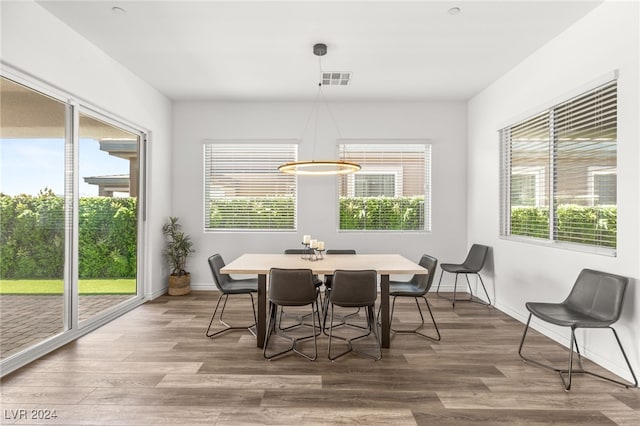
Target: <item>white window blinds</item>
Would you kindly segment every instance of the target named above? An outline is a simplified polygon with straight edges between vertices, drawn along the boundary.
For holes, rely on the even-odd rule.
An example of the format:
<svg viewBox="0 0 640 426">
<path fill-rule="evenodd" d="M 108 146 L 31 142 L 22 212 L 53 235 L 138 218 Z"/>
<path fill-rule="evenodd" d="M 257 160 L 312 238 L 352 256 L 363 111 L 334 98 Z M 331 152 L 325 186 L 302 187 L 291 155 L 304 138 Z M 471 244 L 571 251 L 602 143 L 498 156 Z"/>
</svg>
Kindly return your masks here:
<svg viewBox="0 0 640 426">
<path fill-rule="evenodd" d="M 502 147 L 501 172 L 501 229 L 502 235 L 518 235 L 586 245 L 616 248 L 617 216 L 617 85 L 615 80 L 516 124 L 500 130 Z"/>
<path fill-rule="evenodd" d="M 338 176 L 339 210 L 339 230 L 403 231 L 430 230 L 431 146 L 427 144 L 373 144 L 359 143 L 339 145 L 339 155 L 341 159 L 358 163 L 363 167 L 358 173 Z"/>
<path fill-rule="evenodd" d="M 516 235 L 543 238 L 549 238 L 549 232 L 547 215 L 549 206 L 548 185 L 548 175 L 550 155 L 549 110 L 503 130 L 502 139 L 510 141 L 505 146 L 509 162 L 503 170 L 507 175 L 503 174 L 502 178 L 509 186 L 509 190 L 506 194 L 506 205 L 510 207 L 511 226 L 510 233 Z"/>
<path fill-rule="evenodd" d="M 296 187 L 297 181 L 295 175 L 280 173 L 277 168 L 283 163 L 297 160 L 297 145 L 288 143 L 204 143 L 204 202 L 205 230 L 253 230 L 272 231 L 296 229 Z"/>
</svg>

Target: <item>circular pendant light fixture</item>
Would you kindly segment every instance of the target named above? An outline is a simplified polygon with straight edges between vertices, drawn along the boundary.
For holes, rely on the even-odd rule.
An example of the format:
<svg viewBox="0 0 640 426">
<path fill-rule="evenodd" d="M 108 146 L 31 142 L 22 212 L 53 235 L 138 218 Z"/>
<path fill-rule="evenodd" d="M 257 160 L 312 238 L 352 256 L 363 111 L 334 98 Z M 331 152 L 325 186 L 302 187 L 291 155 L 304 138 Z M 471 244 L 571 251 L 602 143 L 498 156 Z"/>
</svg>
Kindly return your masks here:
<svg viewBox="0 0 640 426">
<path fill-rule="evenodd" d="M 278 167 L 279 172 L 302 175 L 333 175 L 354 173 L 360 170 L 361 166 L 356 163 L 343 161 L 339 160 L 335 161 L 301 161 L 286 163 Z"/>
<path fill-rule="evenodd" d="M 357 163 L 341 160 L 316 160 L 312 160 L 291 162 L 280 165 L 278 170 L 283 173 L 301 175 L 336 175 L 353 173 L 360 170 L 361 166 Z M 319 106 L 321 98 L 324 99 L 322 92 L 322 80 L 318 85 L 318 91 L 312 112 L 316 114 L 314 134 L 314 147 L 313 151 L 315 155 L 315 147 L 317 139 L 317 127 L 319 112 Z M 322 68 L 320 58 L 327 53 L 327 44 L 319 43 L 313 46 L 313 54 L 319 57 L 320 67 L 320 75 L 322 78 Z M 325 106 L 331 117 L 332 117 L 325 99 Z M 337 126 L 334 120 L 334 125 Z"/>
</svg>

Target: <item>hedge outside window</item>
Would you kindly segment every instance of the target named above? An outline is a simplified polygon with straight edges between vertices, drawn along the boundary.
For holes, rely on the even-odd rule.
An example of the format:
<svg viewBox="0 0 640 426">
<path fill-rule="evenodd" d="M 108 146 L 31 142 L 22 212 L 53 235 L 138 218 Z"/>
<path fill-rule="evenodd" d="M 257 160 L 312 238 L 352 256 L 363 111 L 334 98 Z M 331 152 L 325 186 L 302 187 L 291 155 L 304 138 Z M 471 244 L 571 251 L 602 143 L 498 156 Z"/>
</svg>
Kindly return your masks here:
<svg viewBox="0 0 640 426">
<path fill-rule="evenodd" d="M 614 80 L 520 122 L 500 130 L 501 148 L 501 235 L 531 237 L 552 241 L 615 249 L 617 228 L 617 84 Z"/>
<path fill-rule="evenodd" d="M 214 143 L 206 142 L 204 146 L 204 230 L 247 230 L 276 231 L 296 229 L 296 190 L 297 181 L 294 175 L 281 173 L 277 170 L 280 164 L 297 160 L 297 145 L 289 143 Z"/>
<path fill-rule="evenodd" d="M 353 143 L 338 145 L 339 157 L 344 160 L 359 163 L 362 168 L 358 173 L 338 176 L 339 210 L 339 231 L 430 231 L 430 194 L 431 146 L 427 144 L 395 144 Z"/>
</svg>

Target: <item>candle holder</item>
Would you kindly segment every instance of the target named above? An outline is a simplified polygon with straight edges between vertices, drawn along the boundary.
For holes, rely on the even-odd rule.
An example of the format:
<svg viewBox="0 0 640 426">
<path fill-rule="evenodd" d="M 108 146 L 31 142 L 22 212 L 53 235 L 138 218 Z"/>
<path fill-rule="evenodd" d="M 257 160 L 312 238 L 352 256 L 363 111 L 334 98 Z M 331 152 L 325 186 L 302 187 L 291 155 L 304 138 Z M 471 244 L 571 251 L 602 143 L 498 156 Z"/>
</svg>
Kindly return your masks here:
<svg viewBox="0 0 640 426">
<path fill-rule="evenodd" d="M 324 249 L 311 248 L 310 243 L 306 243 L 302 242 L 303 247 L 304 247 L 302 252 L 301 259 L 305 260 L 314 261 L 320 260 L 324 259 Z"/>
<path fill-rule="evenodd" d="M 310 244 L 311 243 L 308 243 L 302 242 L 303 248 L 304 246 L 303 251 L 301 257 L 301 259 L 306 260 L 310 260 L 311 253 Z"/>
<path fill-rule="evenodd" d="M 323 255 L 324 249 L 310 248 L 309 251 L 310 249 L 307 259 L 310 261 L 318 261 L 323 259 L 324 257 Z"/>
</svg>

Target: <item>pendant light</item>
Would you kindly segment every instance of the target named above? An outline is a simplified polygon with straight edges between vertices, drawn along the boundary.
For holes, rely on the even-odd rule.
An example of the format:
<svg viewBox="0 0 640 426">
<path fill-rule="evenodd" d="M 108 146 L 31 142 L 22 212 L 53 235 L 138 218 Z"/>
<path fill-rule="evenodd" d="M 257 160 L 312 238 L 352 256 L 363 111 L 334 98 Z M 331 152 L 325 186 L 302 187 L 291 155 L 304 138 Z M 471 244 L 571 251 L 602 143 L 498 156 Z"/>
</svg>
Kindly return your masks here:
<svg viewBox="0 0 640 426">
<path fill-rule="evenodd" d="M 353 173 L 360 170 L 361 166 L 357 163 L 340 160 L 313 160 L 291 162 L 283 164 L 278 167 L 279 171 L 284 173 L 302 175 L 333 175 Z M 319 108 L 321 100 L 323 100 L 328 111 L 328 106 L 322 92 L 322 80 L 318 85 L 318 91 L 311 114 L 316 113 L 314 133 L 314 147 L 313 151 L 315 157 L 315 147 L 317 140 L 317 129 L 319 114 Z M 320 76 L 322 76 L 322 70 L 320 58 L 327 53 L 327 45 L 320 43 L 313 45 L 313 54 L 319 57 L 320 67 Z"/>
</svg>

